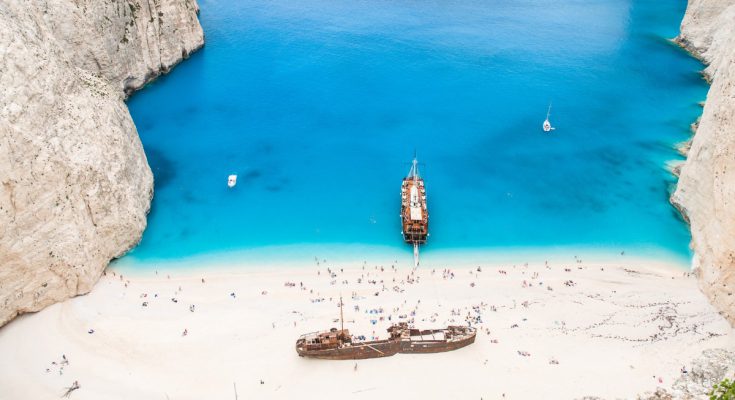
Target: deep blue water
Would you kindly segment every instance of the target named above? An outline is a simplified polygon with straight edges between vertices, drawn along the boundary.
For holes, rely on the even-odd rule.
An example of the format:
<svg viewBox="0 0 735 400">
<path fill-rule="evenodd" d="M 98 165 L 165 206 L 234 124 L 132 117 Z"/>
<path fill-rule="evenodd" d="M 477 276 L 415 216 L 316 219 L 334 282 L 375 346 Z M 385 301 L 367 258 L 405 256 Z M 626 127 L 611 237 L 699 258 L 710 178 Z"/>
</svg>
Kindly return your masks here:
<svg viewBox="0 0 735 400">
<path fill-rule="evenodd" d="M 357 244 L 402 247 L 398 214 L 400 183 L 416 150 L 426 179 L 432 232 L 427 249 L 581 246 L 612 249 L 649 248 L 688 257 L 689 232 L 667 200 L 673 179 L 665 168 L 666 161 L 679 158 L 672 146 L 689 137 L 689 124 L 702 112 L 696 102 L 704 99 L 707 88 L 698 73 L 702 66 L 666 40 L 676 35 L 686 1 L 562 0 L 429 1 L 199 0 L 207 47 L 130 99 L 129 106 L 155 177 L 155 193 L 148 227 L 139 246 L 128 256 L 140 260 L 168 259 L 214 252 L 294 244 Z M 557 129 L 549 135 L 540 130 L 549 102 L 553 102 L 551 119 Z M 226 188 L 229 173 L 240 175 L 236 189 Z"/>
</svg>

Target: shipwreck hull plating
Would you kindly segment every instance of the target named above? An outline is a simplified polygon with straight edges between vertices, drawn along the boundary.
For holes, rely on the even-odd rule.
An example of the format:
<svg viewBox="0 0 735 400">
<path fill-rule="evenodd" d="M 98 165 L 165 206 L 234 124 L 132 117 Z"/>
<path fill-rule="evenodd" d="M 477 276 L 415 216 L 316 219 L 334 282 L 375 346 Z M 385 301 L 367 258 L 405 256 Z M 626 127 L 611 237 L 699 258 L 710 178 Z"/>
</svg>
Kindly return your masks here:
<svg viewBox="0 0 735 400">
<path fill-rule="evenodd" d="M 400 353 L 436 353 L 456 350 L 474 343 L 476 334 L 472 332 L 471 336 L 459 340 L 449 341 L 420 340 L 418 341 L 402 341 Z"/>
<path fill-rule="evenodd" d="M 350 346 L 332 349 L 314 350 L 307 350 L 297 344 L 296 349 L 299 356 L 312 358 L 334 360 L 353 360 L 373 358 L 378 358 L 392 356 L 398 353 L 401 349 L 400 342 L 393 340 L 387 340 L 383 341 L 378 341 L 359 343 Z"/>
<path fill-rule="evenodd" d="M 336 332 L 347 332 L 334 329 L 329 332 L 305 335 L 296 342 L 296 350 L 300 357 L 334 360 L 351 360 L 388 357 L 400 353 L 434 353 L 451 351 L 459 349 L 474 343 L 476 336 L 476 329 L 468 327 L 452 326 L 443 329 L 423 330 L 409 329 L 404 322 L 393 326 L 387 330 L 391 335 L 390 339 L 366 342 L 352 342 L 349 337 L 337 336 Z M 435 339 L 434 335 L 441 335 L 439 339 Z M 342 338 L 335 342 L 334 338 Z M 424 339 L 427 335 L 432 337 Z"/>
</svg>

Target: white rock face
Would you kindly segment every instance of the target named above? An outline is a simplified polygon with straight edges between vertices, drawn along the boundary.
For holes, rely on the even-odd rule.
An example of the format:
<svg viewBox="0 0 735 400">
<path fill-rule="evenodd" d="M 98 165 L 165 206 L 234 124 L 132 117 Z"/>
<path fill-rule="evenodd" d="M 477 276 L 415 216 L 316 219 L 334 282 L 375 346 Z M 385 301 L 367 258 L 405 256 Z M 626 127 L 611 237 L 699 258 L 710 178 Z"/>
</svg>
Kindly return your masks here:
<svg viewBox="0 0 735 400">
<path fill-rule="evenodd" d="M 54 34 L 67 55 L 78 67 L 100 74 L 115 86 L 121 88 L 128 94 L 163 73 L 203 45 L 203 32 L 196 16 L 199 10 L 196 0 L 128 0 L 102 1 L 98 0 L 66 1 L 44 1 L 43 13 L 38 15 Z"/>
<path fill-rule="evenodd" d="M 700 288 L 731 323 L 735 325 L 735 0 L 690 0 L 677 41 L 709 65 L 704 72 L 711 83 L 702 116 L 697 128 L 672 201 L 690 223 L 692 234 L 692 247 L 695 253 L 694 266 L 700 279 Z"/>
<path fill-rule="evenodd" d="M 708 349 L 703 352 L 701 356 L 693 360 L 689 365 L 687 372 L 680 375 L 668 390 L 659 387 L 655 392 L 638 396 L 638 400 L 677 400 L 684 399 L 688 400 L 701 399 L 709 399 L 709 393 L 712 389 L 714 385 L 720 382 L 725 378 L 731 378 L 735 372 L 735 353 L 722 349 Z"/>
<path fill-rule="evenodd" d="M 203 34 L 196 15 L 198 10 L 195 0 L 46 0 L 5 0 L 0 3 L 0 164 L 0 326 L 20 313 L 35 311 L 54 303 L 89 291 L 111 259 L 123 254 L 138 242 L 144 229 L 153 191 L 153 179 L 135 127 L 124 101 L 124 96 L 159 75 L 203 45 Z"/>
</svg>

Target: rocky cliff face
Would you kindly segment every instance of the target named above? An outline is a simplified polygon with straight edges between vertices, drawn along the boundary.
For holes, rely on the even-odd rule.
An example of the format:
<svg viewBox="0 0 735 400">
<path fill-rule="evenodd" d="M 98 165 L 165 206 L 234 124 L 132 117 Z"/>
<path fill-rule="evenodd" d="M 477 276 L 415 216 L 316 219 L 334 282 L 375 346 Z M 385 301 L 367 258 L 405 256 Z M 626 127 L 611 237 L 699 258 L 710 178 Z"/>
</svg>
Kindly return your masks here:
<svg viewBox="0 0 735 400">
<path fill-rule="evenodd" d="M 129 94 L 168 70 L 203 45 L 203 33 L 197 17 L 199 9 L 196 0 L 131 0 L 97 1 L 93 0 L 73 1 L 47 1 L 38 16 L 53 33 L 68 57 L 76 66 L 100 75 L 112 84 Z"/>
<path fill-rule="evenodd" d="M 735 371 L 735 353 L 722 349 L 710 349 L 704 351 L 701 356 L 692 361 L 686 372 L 682 371 L 680 377 L 667 389 L 660 387 L 653 392 L 646 393 L 635 397 L 639 400 L 707 400 L 714 385 L 720 382 L 725 378 L 731 379 Z M 587 396 L 578 400 L 604 400 L 597 397 Z"/>
<path fill-rule="evenodd" d="M 695 253 L 694 266 L 700 279 L 700 287 L 712 302 L 731 323 L 735 324 L 735 0 L 690 0 L 681 27 L 681 33 L 677 40 L 681 45 L 708 64 L 704 74 L 711 84 L 702 115 L 682 169 L 677 188 L 672 197 L 672 203 L 679 208 L 691 225 L 692 237 L 692 247 Z"/>
<path fill-rule="evenodd" d="M 136 130 L 124 101 L 126 95 L 162 73 L 203 45 L 203 34 L 197 18 L 196 0 L 9 0 L 0 2 L 0 174 L 0 327 L 19 313 L 36 311 L 46 306 L 90 290 L 110 260 L 123 254 L 138 242 L 144 229 L 153 191 L 152 176 Z"/>
</svg>

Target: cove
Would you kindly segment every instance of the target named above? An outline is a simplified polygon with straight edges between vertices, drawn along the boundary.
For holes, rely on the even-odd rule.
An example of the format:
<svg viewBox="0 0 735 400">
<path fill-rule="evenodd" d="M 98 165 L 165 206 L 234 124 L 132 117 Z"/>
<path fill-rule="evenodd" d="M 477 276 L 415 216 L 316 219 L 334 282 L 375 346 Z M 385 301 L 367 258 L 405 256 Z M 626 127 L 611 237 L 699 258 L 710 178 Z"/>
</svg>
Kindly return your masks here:
<svg viewBox="0 0 735 400">
<path fill-rule="evenodd" d="M 202 0 L 200 19 L 206 35 L 206 47 L 128 101 L 155 178 L 155 196 L 142 242 L 126 257 L 138 260 L 167 260 L 212 253 L 298 245 L 340 246 L 344 244 L 403 249 L 398 212 L 400 183 L 416 151 L 427 187 L 431 234 L 427 251 L 502 251 L 511 248 L 580 247 L 618 250 L 639 249 L 672 253 L 684 263 L 689 257 L 687 227 L 667 201 L 674 180 L 665 163 L 680 158 L 673 146 L 689 138 L 689 125 L 701 112 L 698 102 L 705 98 L 707 87 L 698 72 L 703 66 L 668 41 L 675 36 L 687 2 L 601 0 L 593 3 L 573 0 L 481 1 L 448 2 Z M 541 128 L 549 103 L 555 131 L 544 133 Z M 236 188 L 227 188 L 227 175 L 239 174 Z"/>
</svg>

